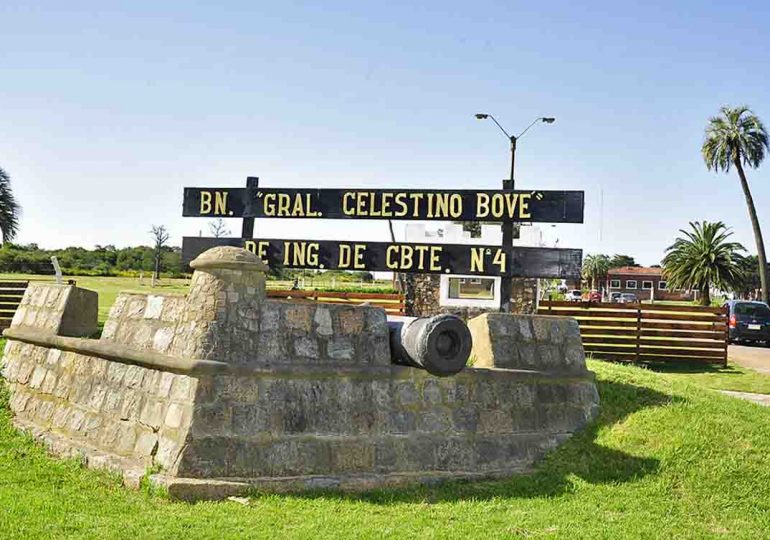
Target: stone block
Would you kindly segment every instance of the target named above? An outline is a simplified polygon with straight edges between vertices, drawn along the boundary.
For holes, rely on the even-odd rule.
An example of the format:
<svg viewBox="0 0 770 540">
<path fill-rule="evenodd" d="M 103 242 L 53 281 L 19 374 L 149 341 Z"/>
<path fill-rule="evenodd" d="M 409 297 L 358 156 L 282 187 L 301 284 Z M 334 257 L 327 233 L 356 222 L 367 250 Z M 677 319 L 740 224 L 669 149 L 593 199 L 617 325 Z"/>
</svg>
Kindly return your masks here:
<svg viewBox="0 0 770 540">
<path fill-rule="evenodd" d="M 585 372 L 585 361 L 576 321 L 572 318 L 537 315 L 519 315 L 503 313 L 487 313 L 473 319 L 468 323 L 473 339 L 473 347 L 474 367 L 490 367 L 542 371 Z"/>
<path fill-rule="evenodd" d="M 294 330 L 306 333 L 312 332 L 313 316 L 316 307 L 309 303 L 298 303 L 296 304 L 284 304 L 284 311 L 285 321 L 286 327 L 290 330 Z"/>
<path fill-rule="evenodd" d="M 339 332 L 346 335 L 355 335 L 359 334 L 363 331 L 365 324 L 365 311 L 356 308 L 351 309 L 341 310 L 337 314 Z"/>
<path fill-rule="evenodd" d="M 332 336 L 334 332 L 333 329 L 331 313 L 329 308 L 325 306 L 319 306 L 315 312 L 314 320 L 316 333 L 321 336 L 328 337 Z"/>
<path fill-rule="evenodd" d="M 318 341 L 314 337 L 302 336 L 294 339 L 294 351 L 295 355 L 302 358 L 317 359 L 319 356 L 319 352 Z"/>
<path fill-rule="evenodd" d="M 327 353 L 330 359 L 348 361 L 352 361 L 355 356 L 355 350 L 352 342 L 349 338 L 339 337 L 330 340 L 327 345 Z"/>
</svg>

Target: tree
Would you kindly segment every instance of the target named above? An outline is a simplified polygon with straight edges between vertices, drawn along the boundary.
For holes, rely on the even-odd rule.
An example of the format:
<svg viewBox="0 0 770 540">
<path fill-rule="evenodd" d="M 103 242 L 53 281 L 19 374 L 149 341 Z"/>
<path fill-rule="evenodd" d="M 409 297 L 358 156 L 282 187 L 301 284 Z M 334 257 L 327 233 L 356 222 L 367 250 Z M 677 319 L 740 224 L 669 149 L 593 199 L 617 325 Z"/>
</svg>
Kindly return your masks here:
<svg viewBox="0 0 770 540">
<path fill-rule="evenodd" d="M 639 266 L 636 263 L 634 258 L 630 256 L 621 254 L 616 254 L 612 256 L 609 262 L 610 268 L 633 267 Z"/>
<path fill-rule="evenodd" d="M 700 303 L 706 306 L 710 305 L 710 288 L 714 287 L 724 290 L 739 288 L 743 277 L 741 266 L 743 258 L 740 252 L 746 249 L 739 243 L 727 241 L 732 234 L 723 222 L 690 222 L 690 231 L 680 230 L 684 237 L 678 237 L 666 250 L 666 254 L 663 260 L 663 272 L 669 289 L 697 289 L 700 293 Z"/>
<path fill-rule="evenodd" d="M 219 218 L 214 220 L 209 223 L 209 228 L 212 235 L 216 238 L 226 237 L 232 233 L 227 227 L 223 218 Z"/>
<path fill-rule="evenodd" d="M 150 232 L 154 240 L 154 270 L 152 284 L 153 288 L 159 277 L 161 269 L 162 253 L 163 248 L 170 237 L 164 225 L 157 226 L 152 225 Z"/>
<path fill-rule="evenodd" d="M 769 149 L 767 132 L 758 117 L 746 106 L 733 107 L 725 106 L 720 109 L 720 115 L 709 119 L 702 148 L 702 155 L 709 170 L 728 172 L 733 165 L 737 171 L 748 209 L 756 244 L 758 256 L 758 264 L 763 302 L 768 302 L 768 281 L 767 260 L 761 230 L 753 200 L 745 174 L 744 165 L 756 169 L 764 159 L 765 150 Z"/>
<path fill-rule="evenodd" d="M 591 289 L 595 289 L 596 281 L 606 277 L 607 273 L 610 268 L 610 260 L 608 256 L 603 254 L 590 254 L 585 257 L 582 268 L 582 277 L 590 282 Z"/>
<path fill-rule="evenodd" d="M 21 211 L 21 207 L 16 201 L 11 188 L 11 180 L 9 175 L 0 167 L 0 228 L 3 243 L 13 240 L 18 232 L 19 224 L 19 218 Z"/>
</svg>

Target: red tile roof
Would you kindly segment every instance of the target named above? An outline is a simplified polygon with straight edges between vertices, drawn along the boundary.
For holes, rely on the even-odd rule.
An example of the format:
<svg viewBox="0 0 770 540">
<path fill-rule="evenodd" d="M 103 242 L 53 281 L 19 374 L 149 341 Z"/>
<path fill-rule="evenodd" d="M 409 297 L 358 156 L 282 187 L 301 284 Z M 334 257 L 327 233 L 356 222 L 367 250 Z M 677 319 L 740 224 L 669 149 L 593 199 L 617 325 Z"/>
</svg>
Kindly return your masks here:
<svg viewBox="0 0 770 540">
<path fill-rule="evenodd" d="M 608 275 L 637 275 L 654 276 L 658 276 L 662 275 L 662 268 L 644 267 L 638 267 L 624 266 L 626 267 L 613 268 L 608 271 Z"/>
</svg>

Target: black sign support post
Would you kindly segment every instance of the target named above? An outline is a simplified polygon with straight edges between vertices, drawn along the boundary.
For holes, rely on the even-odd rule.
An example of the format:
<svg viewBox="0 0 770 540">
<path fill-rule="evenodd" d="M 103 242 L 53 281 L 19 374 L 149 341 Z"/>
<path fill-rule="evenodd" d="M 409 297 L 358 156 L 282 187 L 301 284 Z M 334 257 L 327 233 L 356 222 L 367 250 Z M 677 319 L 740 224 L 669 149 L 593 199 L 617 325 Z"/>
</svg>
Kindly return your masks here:
<svg viewBox="0 0 770 540">
<path fill-rule="evenodd" d="M 254 231 L 255 217 L 244 217 L 242 224 L 242 232 L 241 237 L 251 239 L 254 235 Z M 255 198 L 258 188 L 259 181 L 258 177 L 247 177 L 247 182 L 246 186 L 249 200 L 253 200 Z"/>
<path fill-rule="evenodd" d="M 511 277 L 502 277 L 500 292 L 501 296 L 500 301 L 500 311 L 506 313 L 511 311 L 511 298 L 513 290 L 513 283 Z M 502 234 L 502 245 L 504 249 L 512 247 L 514 225 L 513 221 L 507 220 L 501 224 Z M 508 180 L 503 180 L 503 189 L 513 189 L 514 183 L 513 179 Z"/>
</svg>

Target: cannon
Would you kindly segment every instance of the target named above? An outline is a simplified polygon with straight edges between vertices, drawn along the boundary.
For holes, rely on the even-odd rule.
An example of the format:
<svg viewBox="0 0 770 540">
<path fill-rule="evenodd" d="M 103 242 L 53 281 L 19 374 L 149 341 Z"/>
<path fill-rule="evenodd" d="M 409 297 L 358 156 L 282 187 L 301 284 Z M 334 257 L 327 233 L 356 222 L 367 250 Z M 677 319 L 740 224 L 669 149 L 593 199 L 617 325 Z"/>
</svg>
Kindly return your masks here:
<svg viewBox="0 0 770 540">
<path fill-rule="evenodd" d="M 472 344 L 471 333 L 463 320 L 454 315 L 444 314 L 436 316 L 420 318 L 412 317 L 389 317 L 388 321 L 392 363 L 421 368 L 436 376 L 449 376 L 460 372 L 465 366 L 470 355 Z"/>
</svg>

